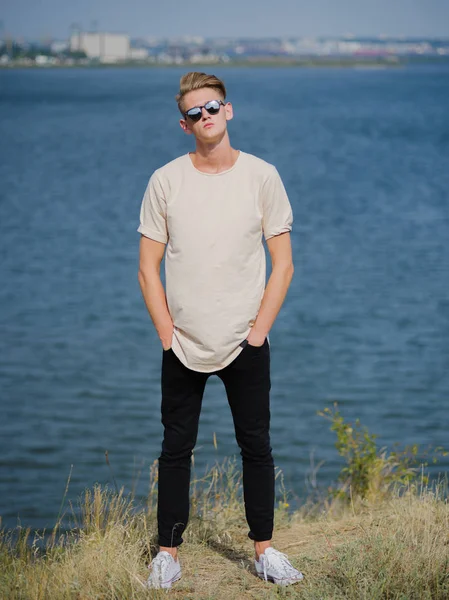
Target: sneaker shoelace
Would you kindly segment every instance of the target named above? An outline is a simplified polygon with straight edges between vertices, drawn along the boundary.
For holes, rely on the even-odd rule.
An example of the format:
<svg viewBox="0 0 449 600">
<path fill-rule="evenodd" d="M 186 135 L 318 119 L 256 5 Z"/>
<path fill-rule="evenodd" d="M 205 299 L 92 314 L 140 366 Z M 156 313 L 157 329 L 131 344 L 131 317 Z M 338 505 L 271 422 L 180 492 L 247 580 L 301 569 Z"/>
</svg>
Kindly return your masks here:
<svg viewBox="0 0 449 600">
<path fill-rule="evenodd" d="M 287 555 L 276 550 L 276 554 L 272 553 L 268 556 L 264 554 L 261 556 L 264 576 L 264 579 L 267 580 L 267 567 L 271 565 L 275 567 L 284 574 L 286 578 L 291 577 L 297 577 L 297 571 L 289 561 Z M 272 559 L 270 564 L 270 558 Z"/>
</svg>

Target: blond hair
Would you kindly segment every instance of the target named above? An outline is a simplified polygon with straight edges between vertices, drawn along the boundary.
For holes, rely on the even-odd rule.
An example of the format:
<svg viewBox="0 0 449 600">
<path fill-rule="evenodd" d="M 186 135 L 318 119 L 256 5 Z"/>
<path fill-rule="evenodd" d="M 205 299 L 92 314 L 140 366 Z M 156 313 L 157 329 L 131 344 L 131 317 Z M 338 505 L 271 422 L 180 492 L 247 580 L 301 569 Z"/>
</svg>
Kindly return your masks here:
<svg viewBox="0 0 449 600">
<path fill-rule="evenodd" d="M 184 113 L 182 102 L 185 95 L 190 91 L 205 88 L 210 88 L 216 91 L 221 95 L 224 101 L 226 97 L 226 90 L 224 82 L 215 76 L 200 72 L 189 72 L 181 77 L 180 82 L 180 90 L 175 98 L 182 116 Z"/>
</svg>

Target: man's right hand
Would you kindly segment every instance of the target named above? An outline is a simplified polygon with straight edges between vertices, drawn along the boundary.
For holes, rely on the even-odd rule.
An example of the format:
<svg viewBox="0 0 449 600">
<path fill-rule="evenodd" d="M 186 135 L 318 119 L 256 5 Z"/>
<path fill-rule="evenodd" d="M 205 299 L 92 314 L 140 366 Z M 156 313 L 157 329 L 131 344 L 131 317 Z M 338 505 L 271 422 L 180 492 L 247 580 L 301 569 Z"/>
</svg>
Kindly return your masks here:
<svg viewBox="0 0 449 600">
<path fill-rule="evenodd" d="M 165 336 L 161 337 L 161 341 L 164 352 L 165 351 L 170 349 L 172 344 L 172 340 L 174 328 L 173 327 L 171 333 L 169 336 Z"/>
</svg>

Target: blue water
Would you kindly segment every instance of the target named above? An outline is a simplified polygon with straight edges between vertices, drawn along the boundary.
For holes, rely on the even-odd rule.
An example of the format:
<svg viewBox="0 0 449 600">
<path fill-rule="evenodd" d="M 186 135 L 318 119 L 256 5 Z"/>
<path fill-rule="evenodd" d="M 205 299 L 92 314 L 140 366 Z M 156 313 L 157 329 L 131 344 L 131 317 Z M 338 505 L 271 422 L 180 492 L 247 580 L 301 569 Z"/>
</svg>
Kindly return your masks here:
<svg viewBox="0 0 449 600">
<path fill-rule="evenodd" d="M 284 306 L 270 334 L 272 358 L 272 442 L 276 464 L 284 471 L 286 487 L 302 498 L 310 491 L 310 466 L 324 461 L 317 473 L 318 485 L 324 488 L 336 478 L 341 464 L 328 423 L 315 412 L 337 400 L 346 418 L 358 418 L 379 436 L 379 444 L 448 445 L 449 369 L 449 70 L 447 66 L 380 70 L 216 68 L 212 71 L 225 79 L 236 116 L 229 126 L 233 146 L 274 162 L 284 180 L 295 213 L 292 240 L 296 270 Z M 175 100 L 181 69 L 0 70 L 0 249 L 1 255 L 0 336 L 0 514 L 5 525 L 53 526 L 72 464 L 68 498 L 74 500 L 85 487 L 112 480 L 103 455 L 107 449 L 117 483 L 144 496 L 148 488 L 148 470 L 159 454 L 162 429 L 159 419 L 161 346 L 143 302 L 137 280 L 140 202 L 151 171 L 192 148 L 192 139 L 180 130 Z M 216 376 L 207 383 L 195 457 L 197 472 L 238 452 L 224 388 Z M 449 462 L 444 458 L 432 472 L 447 471 Z M 218 449 L 212 443 L 216 432 Z"/>
</svg>

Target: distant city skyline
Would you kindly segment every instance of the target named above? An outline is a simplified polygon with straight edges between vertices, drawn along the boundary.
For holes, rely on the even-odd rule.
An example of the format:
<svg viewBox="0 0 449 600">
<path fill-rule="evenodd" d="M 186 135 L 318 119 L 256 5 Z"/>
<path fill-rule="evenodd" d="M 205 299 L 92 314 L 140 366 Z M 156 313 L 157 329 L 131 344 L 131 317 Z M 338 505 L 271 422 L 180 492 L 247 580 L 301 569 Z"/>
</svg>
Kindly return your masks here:
<svg viewBox="0 0 449 600">
<path fill-rule="evenodd" d="M 0 21 L 4 27 L 0 34 L 37 40 L 46 37 L 64 39 L 68 37 L 70 25 L 77 24 L 84 30 L 96 30 L 127 33 L 133 37 L 177 37 L 184 36 L 219 37 L 338 36 L 349 35 L 364 36 L 449 37 L 449 2 L 445 0 L 360 0 L 316 0 L 307 2 L 303 0 L 279 0 L 275 2 L 227 0 L 213 4 L 210 0 L 202 0 L 179 2 L 172 0 L 130 0 L 126 3 L 115 0 L 79 0 L 75 3 L 58 0 L 4 0 L 0 8 Z"/>
</svg>

